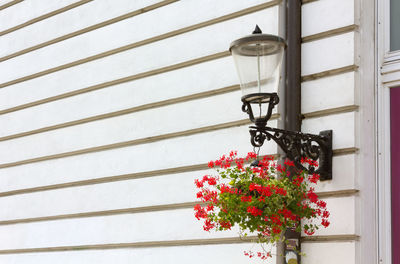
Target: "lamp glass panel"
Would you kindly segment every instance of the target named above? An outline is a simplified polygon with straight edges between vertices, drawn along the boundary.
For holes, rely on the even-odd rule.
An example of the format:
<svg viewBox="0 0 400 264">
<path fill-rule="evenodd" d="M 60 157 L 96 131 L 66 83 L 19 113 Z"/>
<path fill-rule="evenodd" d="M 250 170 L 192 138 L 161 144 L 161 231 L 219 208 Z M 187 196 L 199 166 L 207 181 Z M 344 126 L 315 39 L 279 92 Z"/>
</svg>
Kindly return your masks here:
<svg viewBox="0 0 400 264">
<path fill-rule="evenodd" d="M 256 43 L 249 43 L 233 47 L 231 51 L 234 59 L 236 68 L 239 76 L 242 93 L 243 97 L 245 95 L 257 93 L 277 93 L 279 84 L 284 47 L 274 42 L 263 42 L 259 43 L 255 42 Z"/>
</svg>

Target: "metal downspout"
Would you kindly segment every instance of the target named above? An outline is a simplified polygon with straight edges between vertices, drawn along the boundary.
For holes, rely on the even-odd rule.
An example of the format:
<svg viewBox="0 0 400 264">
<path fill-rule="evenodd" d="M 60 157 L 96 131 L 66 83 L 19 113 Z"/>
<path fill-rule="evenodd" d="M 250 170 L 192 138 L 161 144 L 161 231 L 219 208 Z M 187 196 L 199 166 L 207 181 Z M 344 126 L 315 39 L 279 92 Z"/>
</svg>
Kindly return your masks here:
<svg viewBox="0 0 400 264">
<path fill-rule="evenodd" d="M 301 123 L 302 119 L 301 114 L 301 0 L 286 0 L 286 40 L 287 44 L 286 55 L 286 74 L 285 97 L 285 107 L 284 130 L 301 131 Z M 291 249 L 291 244 L 297 244 L 297 250 L 301 250 L 301 246 L 300 242 L 301 234 L 288 229 L 285 234 L 286 238 L 289 240 L 289 244 L 284 246 L 285 254 Z M 300 256 L 298 256 L 298 263 L 300 263 Z"/>
</svg>

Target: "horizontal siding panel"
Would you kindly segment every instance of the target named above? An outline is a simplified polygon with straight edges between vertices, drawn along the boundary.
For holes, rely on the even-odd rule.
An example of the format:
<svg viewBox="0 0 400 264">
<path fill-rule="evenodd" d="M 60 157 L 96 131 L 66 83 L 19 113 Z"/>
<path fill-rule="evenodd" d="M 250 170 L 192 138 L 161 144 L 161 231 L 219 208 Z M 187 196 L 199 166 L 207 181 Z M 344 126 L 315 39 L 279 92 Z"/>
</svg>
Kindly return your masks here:
<svg viewBox="0 0 400 264">
<path fill-rule="evenodd" d="M 116 215 L 76 219 L 68 219 L 56 221 L 29 223 L 14 225 L 0 226 L 0 233 L 4 239 L 0 241 L 0 249 L 37 248 L 86 245 L 147 242 L 154 241 L 171 241 L 178 240 L 222 238 L 233 237 L 237 236 L 237 228 L 233 227 L 231 231 L 219 232 L 204 232 L 201 221 L 195 220 L 193 208 L 177 210 L 150 212 L 135 214 Z M 335 218 L 342 221 L 337 225 L 353 225 L 348 223 L 344 215 Z M 344 229 L 353 229 L 348 227 Z"/>
<path fill-rule="evenodd" d="M 138 264 L 152 264 L 156 263 L 171 264 L 176 264 L 178 259 L 181 263 L 204 264 L 205 258 L 208 264 L 218 264 L 226 262 L 228 259 L 230 264 L 241 264 L 249 262 L 249 258 L 243 255 L 243 251 L 251 249 L 257 251 L 259 247 L 253 247 L 253 244 L 243 243 L 245 244 L 211 245 L 176 247 L 156 248 L 145 248 L 104 250 L 86 251 L 84 250 L 64 252 L 32 253 L 8 255 L 0 255 L 0 262 L 5 263 L 20 264 L 43 263 L 56 263 L 60 264 L 81 263 L 88 263 L 107 264 L 111 263 L 116 264 L 132 264 L 133 261 Z M 263 262 L 252 259 L 252 263 L 263 263 Z M 275 256 L 269 260 L 275 262 Z"/>
<path fill-rule="evenodd" d="M 327 204 L 327 208 L 330 213 L 329 220 L 331 224 L 326 228 L 321 226 L 320 229 L 315 232 L 314 236 L 319 236 L 334 235 L 341 234 L 339 235 L 349 234 L 347 235 L 355 234 L 355 203 L 356 197 L 352 196 L 352 197 L 326 198 L 322 198 Z M 314 223 L 318 224 L 320 223 L 315 221 Z M 306 236 L 304 233 L 301 235 Z"/>
<path fill-rule="evenodd" d="M 199 178 L 206 174 L 212 174 L 216 172 L 212 170 L 200 170 L 191 172 L 169 174 L 165 175 L 114 182 L 58 189 L 41 192 L 28 193 L 15 196 L 0 197 L 0 208 L 4 208 L 0 212 L 0 221 L 27 218 L 79 213 L 127 208 L 132 208 L 149 206 L 191 202 L 196 201 L 195 197 L 196 189 L 194 185 L 194 179 Z M 333 157 L 333 180 L 321 182 L 317 185 L 316 192 L 336 191 L 354 189 L 354 163 L 355 155 L 346 155 Z M 209 157 L 209 160 L 217 158 L 215 157 Z M 157 192 L 157 190 L 163 190 L 163 192 Z"/>
<path fill-rule="evenodd" d="M 16 26 L 38 17 L 66 6 L 80 1 L 76 0 L 45 1 L 41 0 L 25 0 L 18 4 L 5 9 L 0 12 L 0 32 Z M 1 5 L 6 1 L 1 1 L 0 4 Z"/>
<path fill-rule="evenodd" d="M 12 2 L 17 2 L 18 0 L 17 1 L 13 0 L 5 0 L 3 1 L 2 1 L 0 6 L 7 6 Z"/>
<path fill-rule="evenodd" d="M 355 72 L 351 72 L 342 74 L 319 79 L 311 81 L 303 82 L 302 85 L 301 109 L 302 113 L 306 113 L 350 105 L 355 105 L 355 99 L 354 95 L 355 87 Z"/>
<path fill-rule="evenodd" d="M 3 115 L 0 115 L 0 125 L 2 128 L 0 132 L 0 137 L 32 130 L 63 123 L 130 108 L 142 105 L 203 92 L 238 84 L 238 78 L 231 57 L 227 57 L 220 59 L 211 61 L 149 77 L 113 86 L 87 93 L 44 104 Z M 239 98 L 233 102 L 240 101 Z M 236 111 L 240 111 L 239 107 Z"/>
<path fill-rule="evenodd" d="M 311 118 L 303 120 L 302 125 L 302 131 L 309 133 L 317 134 L 321 131 L 326 130 L 333 130 L 333 149 L 346 148 L 355 147 L 355 112 L 349 112 L 351 113 L 346 113 L 326 116 L 317 118 Z"/>
<path fill-rule="evenodd" d="M 344 263 L 349 264 L 356 263 L 356 241 L 351 241 L 349 242 L 339 242 L 317 243 L 303 243 L 301 246 L 303 252 L 307 255 L 301 258 L 302 264 L 320 264 L 322 260 L 324 264 L 331 264 Z"/>
<path fill-rule="evenodd" d="M 357 158 L 357 154 L 350 154 L 348 155 L 344 155 L 334 156 L 332 160 L 332 180 L 319 182 L 316 188 L 316 192 L 325 192 L 341 190 L 350 190 L 356 188 L 355 180 L 354 175 L 356 172 L 355 166 L 355 162 Z"/>
<path fill-rule="evenodd" d="M 11 67 L 18 67 L 20 71 L 8 73 L 7 79 L 1 77 L 0 82 L 5 82 L 20 77 L 45 70 L 50 68 L 98 54 L 113 49 L 117 48 L 175 30 L 176 30 L 214 18 L 231 13 L 231 11 L 238 11 L 244 7 L 248 7 L 250 3 L 244 3 L 240 4 L 239 1 L 230 2 L 227 6 L 226 1 L 216 4 L 201 3 L 193 1 L 181 1 L 161 8 L 136 16 L 97 30 L 86 33 L 81 35 L 45 48 L 34 51 L 19 58 L 15 58 L 0 64 L 1 70 Z M 192 13 L 201 10 L 199 15 L 191 17 L 184 16 L 178 19 L 174 19 L 172 24 L 164 21 L 170 19 L 171 14 L 178 13 L 179 10 L 186 13 Z M 138 27 L 138 25 L 152 25 L 152 30 L 131 30 Z M 97 8 L 106 10 L 100 1 Z M 252 29 L 247 29 L 244 34 L 249 34 Z M 212 41 L 206 40 L 201 44 L 205 44 Z M 252 2 L 258 3 L 263 1 L 253 0 Z M 269 14 L 266 20 L 272 19 Z M 213 12 L 210 12 L 211 9 L 217 9 Z M 34 63 L 38 61 L 42 62 L 40 64 Z M 254 20 L 251 25 L 255 24 Z M 245 23 L 242 27 L 245 25 L 250 25 Z M 144 5 L 148 4 L 141 2 Z M 238 3 L 236 6 L 234 2 Z M 105 39 L 109 41 L 102 41 Z"/>
<path fill-rule="evenodd" d="M 354 15 L 355 17 L 354 2 L 356 1 L 350 0 L 319 0 L 306 5 L 302 5 L 302 37 L 307 36 L 338 28 L 343 27 L 350 25 L 355 24 Z"/>
<path fill-rule="evenodd" d="M 343 34 L 315 41 L 304 43 L 302 45 L 302 75 L 308 75 L 343 67 L 355 64 L 354 63 L 354 32 Z"/>
<path fill-rule="evenodd" d="M 47 132 L 11 140 L 0 143 L 0 153 L 8 153 L 7 155 L 0 157 L 0 164 L 49 155 L 122 142 L 172 133 L 230 122 L 247 119 L 247 115 L 241 111 L 240 91 L 206 98 L 148 110 L 106 119 Z M 224 105 L 224 111 L 216 111 L 220 105 Z M 178 117 L 180 121 L 179 126 L 174 122 Z"/>
<path fill-rule="evenodd" d="M 188 136 L 162 140 L 147 144 L 138 145 L 81 155 L 67 157 L 0 169 L 0 177 L 3 183 L 0 187 L 2 191 L 40 186 L 58 183 L 97 178 L 129 173 L 150 171 L 167 168 L 206 163 L 211 159 L 231 150 L 238 150 L 246 153 L 252 150 L 248 128 L 248 126 L 241 126 Z M 260 153 L 267 153 L 274 154 L 277 150 L 276 144 L 265 144 Z M 277 125 L 275 122 L 271 122 L 271 126 Z"/>
<path fill-rule="evenodd" d="M 3 10 L 8 8 L 12 6 L 22 2 L 24 0 L 7 0 L 3 1 L 0 5 L 0 10 Z"/>
<path fill-rule="evenodd" d="M 125 208 L 132 208 L 156 205 L 162 205 L 178 203 L 193 202 L 196 200 L 196 195 L 197 190 L 194 184 L 194 180 L 200 178 L 204 175 L 214 173 L 214 170 L 203 170 L 191 172 L 178 173 L 160 176 L 99 184 L 86 186 L 53 190 L 43 192 L 29 193 L 16 196 L 0 197 L 0 205 L 3 205 L 0 215 L 0 221 L 7 220 L 77 213 L 110 210 Z M 210 157 L 211 160 L 218 157 Z"/>
<path fill-rule="evenodd" d="M 81 6 L 26 27 L 3 36 L 0 40 L 0 56 L 2 57 L 15 52 L 38 44 L 92 25 L 115 17 L 144 7 L 160 1 L 161 0 L 140 0 L 136 1 L 122 0 L 113 1 L 107 0 L 101 1 L 93 1 Z"/>
<path fill-rule="evenodd" d="M 271 8 L 219 24 L 193 31 L 188 33 L 140 47 L 97 60 L 93 61 L 34 79 L 13 85 L 0 90 L 0 100 L 5 97 L 13 104 L 20 104 L 88 87 L 94 85 L 146 72 L 179 63 L 222 52 L 227 52 L 229 44 L 232 40 L 241 36 L 246 32 L 249 32 L 249 25 L 253 25 L 257 23 L 267 31 L 277 33 L 277 27 L 278 20 L 276 16 L 278 13 L 278 8 Z M 10 68 L 6 68 L 8 73 L 3 76 L 12 76 Z M 235 31 L 226 31 L 225 27 L 230 27 L 235 28 Z M 36 93 L 31 93 L 33 88 Z M 21 97 L 28 93 L 27 97 Z M 10 104 L 4 107 L 10 107 Z M 211 37 L 213 41 L 209 41 Z"/>
<path fill-rule="evenodd" d="M 195 218 L 193 209 L 180 209 L 178 210 L 151 212 L 136 214 L 131 214 L 75 219 L 69 219 L 56 221 L 29 223 L 24 224 L 0 226 L 0 234 L 3 238 L 0 242 L 0 249 L 30 248 L 102 244 L 143 242 L 150 241 L 180 240 L 195 239 L 204 239 L 228 237 L 233 237 L 237 236 L 237 228 L 224 232 L 205 232 L 202 227 L 202 223 Z"/>
</svg>

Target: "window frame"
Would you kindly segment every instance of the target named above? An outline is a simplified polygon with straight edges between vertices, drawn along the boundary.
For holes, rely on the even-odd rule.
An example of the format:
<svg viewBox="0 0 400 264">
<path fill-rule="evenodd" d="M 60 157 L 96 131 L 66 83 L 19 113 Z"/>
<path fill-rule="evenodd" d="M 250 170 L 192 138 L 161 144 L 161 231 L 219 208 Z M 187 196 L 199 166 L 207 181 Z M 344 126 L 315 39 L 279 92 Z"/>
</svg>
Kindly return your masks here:
<svg viewBox="0 0 400 264">
<path fill-rule="evenodd" d="M 376 126 L 377 144 L 377 202 L 378 208 L 377 212 L 378 234 L 378 249 L 379 263 L 392 263 L 392 253 L 391 200 L 391 149 L 390 130 L 391 126 L 390 109 L 390 93 L 391 89 L 400 89 L 400 50 L 394 51 L 390 51 L 390 0 L 376 0 L 377 19 L 376 27 L 377 35 L 376 44 L 377 48 L 376 52 L 377 70 L 376 114 L 377 120 Z"/>
</svg>

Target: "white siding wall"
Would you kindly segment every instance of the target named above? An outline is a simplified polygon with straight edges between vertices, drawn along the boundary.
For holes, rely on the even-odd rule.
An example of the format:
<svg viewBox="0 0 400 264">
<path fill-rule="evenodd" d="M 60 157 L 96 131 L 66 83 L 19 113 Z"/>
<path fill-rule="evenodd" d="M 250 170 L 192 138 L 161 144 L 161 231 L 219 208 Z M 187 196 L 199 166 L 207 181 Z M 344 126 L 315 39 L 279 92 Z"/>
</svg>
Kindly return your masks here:
<svg viewBox="0 0 400 264">
<path fill-rule="evenodd" d="M 246 1 L 234 0 L 133 1 L 119 0 L 75 1 L 25 0 L 0 10 L 0 154 L 0 263 L 9 263 L 147 263 L 204 263 L 204 258 L 209 263 L 244 263 L 249 260 L 241 253 L 249 244 L 236 244 L 236 233 L 205 233 L 194 217 L 191 207 L 195 199 L 193 180 L 208 172 L 206 162 L 234 149 L 242 153 L 252 150 L 249 141 L 247 116 L 240 111 L 240 94 L 235 71 L 227 49 L 232 40 L 247 34 L 258 24 L 265 33 L 280 34 L 279 1 L 253 0 Z M 318 190 L 326 198 L 332 214 L 332 226 L 316 234 L 315 239 L 305 239 L 303 263 L 318 263 L 322 260 L 330 260 L 334 263 L 354 263 L 356 258 L 357 222 L 355 206 L 357 202 L 356 163 L 358 159 L 356 137 L 357 102 L 356 37 L 353 0 L 317 0 L 303 4 L 302 93 L 303 131 L 317 133 L 321 130 L 333 129 L 334 140 L 333 180 L 322 183 Z M 261 149 L 263 154 L 278 152 L 275 144 L 269 143 Z"/>
<path fill-rule="evenodd" d="M 358 34 L 355 16 L 356 1 L 350 0 L 319 0 L 303 5 L 302 12 L 302 32 L 303 36 L 302 53 L 302 73 L 303 77 L 302 90 L 302 111 L 305 117 L 302 124 L 302 131 L 317 133 L 328 128 L 333 130 L 333 148 L 337 155 L 333 159 L 333 180 L 322 183 L 317 190 L 322 193 L 330 192 L 335 195 L 325 198 L 331 213 L 331 226 L 327 229 L 318 231 L 315 235 L 326 238 L 327 240 L 306 241 L 301 245 L 307 256 L 302 259 L 304 263 L 361 263 L 356 259 L 360 251 L 357 245 L 360 237 L 357 206 L 359 199 L 359 185 L 357 181 L 357 166 L 359 158 L 358 133 L 357 121 L 359 113 L 357 80 L 359 73 L 357 69 L 357 59 L 359 55 L 357 49 Z"/>
</svg>

